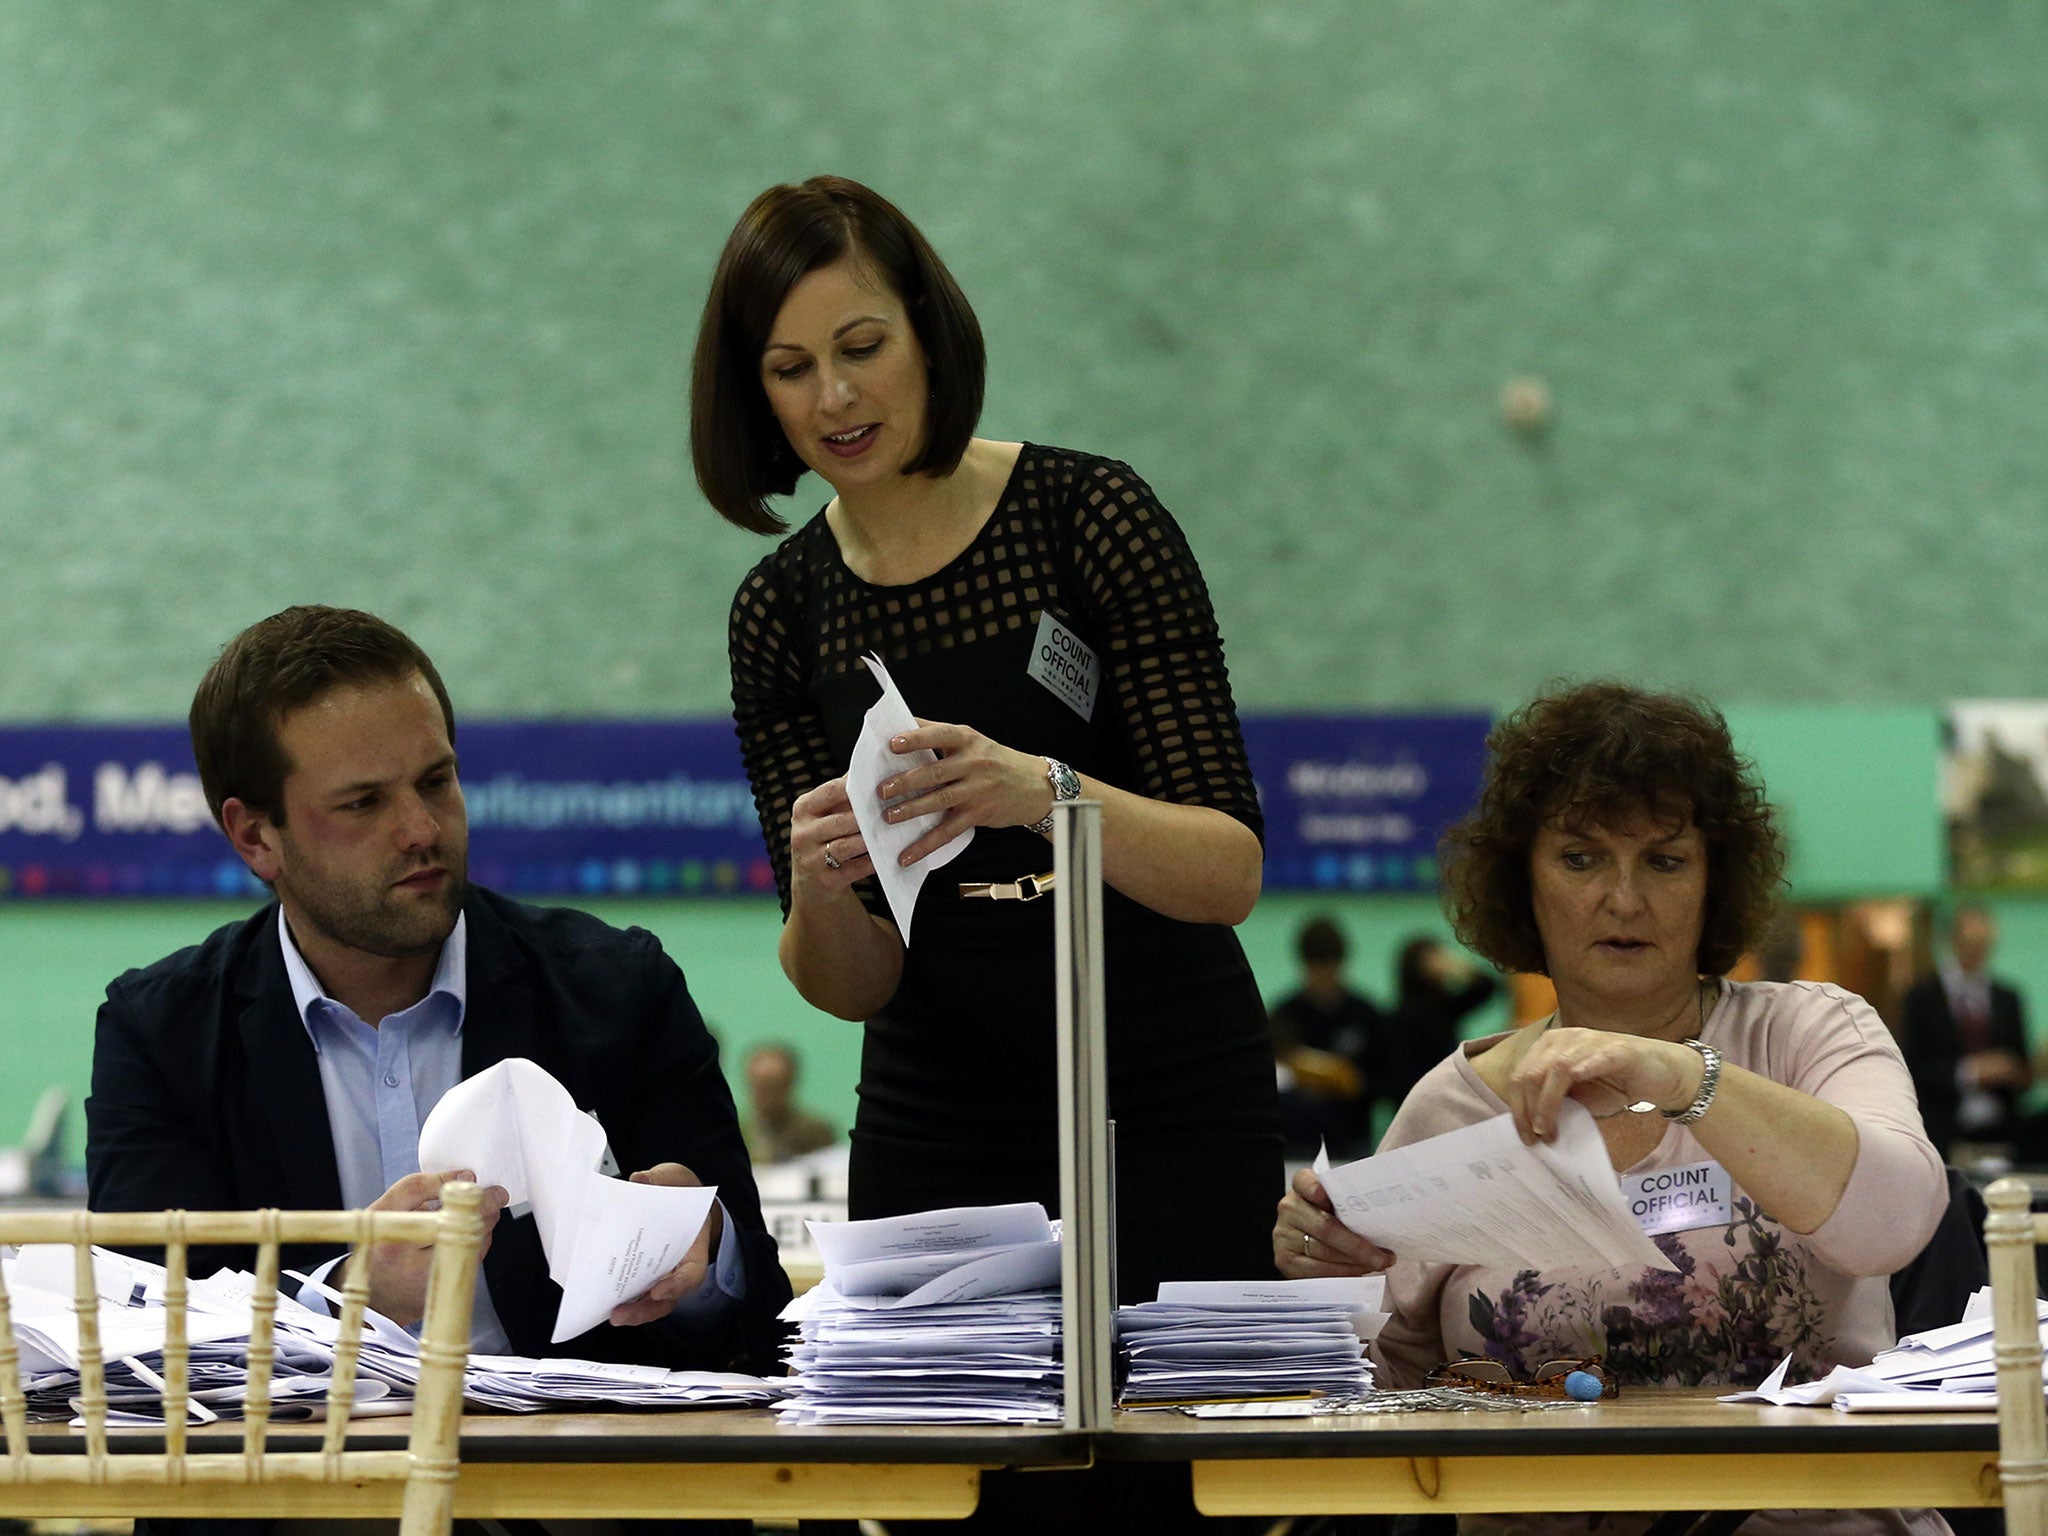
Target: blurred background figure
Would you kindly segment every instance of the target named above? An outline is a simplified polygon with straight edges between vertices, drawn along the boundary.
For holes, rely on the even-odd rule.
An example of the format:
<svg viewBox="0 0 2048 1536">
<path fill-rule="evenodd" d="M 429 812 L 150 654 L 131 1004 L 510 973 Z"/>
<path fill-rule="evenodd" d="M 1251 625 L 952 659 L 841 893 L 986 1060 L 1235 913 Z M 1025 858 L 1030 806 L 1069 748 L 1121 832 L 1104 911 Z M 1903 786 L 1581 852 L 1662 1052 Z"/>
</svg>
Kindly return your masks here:
<svg viewBox="0 0 2048 1536">
<path fill-rule="evenodd" d="M 1781 907 L 1773 915 L 1754 951 L 1761 980 L 1785 983 L 1799 978 L 1804 956 L 1804 940 L 1797 914 L 1790 907 Z"/>
<path fill-rule="evenodd" d="M 791 1047 L 778 1043 L 758 1045 L 747 1054 L 744 1074 L 750 1103 L 740 1125 L 751 1160 L 757 1165 L 786 1162 L 813 1153 L 838 1141 L 838 1132 L 828 1121 L 797 1104 L 794 1092 L 798 1077 L 798 1061 Z"/>
<path fill-rule="evenodd" d="M 1401 945 L 1396 966 L 1396 1002 L 1392 1017 L 1383 1027 L 1379 1074 L 1373 1091 L 1397 1107 L 1418 1080 L 1456 1047 L 1460 1022 L 1491 1000 L 1499 988 L 1498 980 L 1437 938 L 1418 934 Z"/>
<path fill-rule="evenodd" d="M 2015 1133 L 2015 1102 L 2033 1083 L 2022 1000 L 2017 990 L 1994 979 L 1989 968 L 1998 932 L 1989 911 L 1977 906 L 1957 907 L 1950 924 L 1950 959 L 1917 983 L 1905 995 L 1899 1034 L 1929 1137 L 1946 1159 L 1957 1142 L 1992 1145 L 2001 1155 L 2011 1147 Z"/>
<path fill-rule="evenodd" d="M 1327 914 L 1307 920 L 1296 934 L 1296 951 L 1301 973 L 1299 988 L 1273 1008 L 1270 1016 L 1281 1093 L 1283 1128 L 1291 1155 L 1311 1156 L 1319 1143 L 1327 1144 L 1333 1159 L 1366 1154 L 1371 1146 L 1373 1102 L 1381 1095 L 1378 1059 L 1386 1023 L 1378 1007 L 1348 985 L 1344 973 L 1349 947 L 1343 932 Z"/>
</svg>

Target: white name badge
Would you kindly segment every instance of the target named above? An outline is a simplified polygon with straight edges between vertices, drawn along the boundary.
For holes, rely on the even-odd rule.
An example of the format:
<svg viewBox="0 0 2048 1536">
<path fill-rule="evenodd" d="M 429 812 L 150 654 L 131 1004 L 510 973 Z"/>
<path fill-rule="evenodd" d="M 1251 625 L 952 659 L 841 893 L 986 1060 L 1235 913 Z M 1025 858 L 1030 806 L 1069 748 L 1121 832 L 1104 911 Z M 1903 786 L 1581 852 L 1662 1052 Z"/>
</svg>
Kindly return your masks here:
<svg viewBox="0 0 2048 1536">
<path fill-rule="evenodd" d="M 1083 640 L 1046 611 L 1042 612 L 1026 674 L 1044 686 L 1085 720 L 1092 720 L 1100 674 L 1100 663 L 1096 652 Z"/>
<path fill-rule="evenodd" d="M 1645 1234 L 1654 1235 L 1732 1223 L 1732 1179 L 1717 1162 L 1709 1160 L 1650 1173 L 1623 1175 L 1620 1181 L 1625 1203 Z"/>
</svg>

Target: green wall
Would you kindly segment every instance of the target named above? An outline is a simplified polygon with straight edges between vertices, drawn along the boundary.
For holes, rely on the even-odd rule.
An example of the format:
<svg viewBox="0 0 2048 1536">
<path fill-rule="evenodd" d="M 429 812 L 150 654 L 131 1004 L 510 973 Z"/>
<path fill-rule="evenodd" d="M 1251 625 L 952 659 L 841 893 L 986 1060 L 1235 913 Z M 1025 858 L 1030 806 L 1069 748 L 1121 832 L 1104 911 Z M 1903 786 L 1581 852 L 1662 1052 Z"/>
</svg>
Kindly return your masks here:
<svg viewBox="0 0 2048 1536">
<path fill-rule="evenodd" d="M 683 398 L 688 347 L 709 267 L 735 214 L 762 185 L 830 168 L 874 181 L 924 224 L 977 305 L 991 346 L 987 431 L 1112 451 L 1146 472 L 1184 521 L 1209 577 L 1247 710 L 1502 705 L 1558 675 L 1622 674 L 1722 700 L 1795 819 L 1795 879 L 1814 896 L 1940 888 L 1929 744 L 1941 700 L 2045 692 L 2048 477 L 2048 10 L 2026 1 L 1605 6 L 1592 0 L 1187 0 L 1013 7 L 696 0 L 0 0 L 0 720 L 175 719 L 225 636 L 289 601 L 371 606 L 423 640 L 469 716 L 703 714 L 724 709 L 726 604 L 763 545 L 716 522 L 691 483 Z M 107 975 L 202 934 L 215 909 L 0 906 L 0 1141 L 46 1080 L 82 1083 L 91 1008 Z M 773 968 L 773 910 L 710 904 L 632 908 L 671 940 L 730 1043 L 775 1032 L 807 1045 L 818 1100 L 849 1108 L 854 1031 L 805 1015 Z M 1427 905 L 1345 902 L 1367 980 Z M 1297 902 L 1269 899 L 1245 931 L 1265 986 L 1281 987 Z M 1498 392 L 1517 374 L 1549 380 L 1555 421 L 1534 439 L 1504 430 Z M 2024 980 L 2048 949 L 2048 915 L 2023 903 L 2008 911 L 2006 961 Z"/>
<path fill-rule="evenodd" d="M 129 967 L 148 964 L 250 910 L 231 903 L 143 903 L 0 905 L 0 975 L 11 979 L 0 1001 L 0 1043 L 6 1064 L 0 1071 L 0 1146 L 16 1142 L 43 1087 L 58 1083 L 81 1102 L 90 1079 L 92 1020 L 108 980 Z M 781 914 L 772 899 L 651 902 L 601 901 L 586 906 L 613 923 L 641 925 L 658 934 L 684 970 L 694 998 L 721 1039 L 725 1063 L 737 1090 L 737 1065 L 753 1043 L 777 1039 L 796 1045 L 804 1061 L 803 1097 L 843 1127 L 853 1119 L 861 1029 L 808 1008 L 781 976 L 774 955 Z M 1429 898 L 1321 898 L 1283 895 L 1266 898 L 1242 935 L 1267 997 L 1275 1000 L 1293 984 L 1293 930 L 1312 912 L 1331 911 L 1340 918 L 1353 940 L 1352 977 L 1375 995 L 1390 990 L 1394 952 L 1411 932 L 1448 932 Z M 75 1103 L 70 1146 L 82 1153 L 82 1121 Z"/>
<path fill-rule="evenodd" d="M 1789 873 L 1793 897 L 1817 902 L 1877 893 L 1940 897 L 1942 877 L 1934 787 L 1938 745 L 1937 720 L 1926 710 L 1751 707 L 1730 712 L 1739 747 L 1754 758 L 1783 814 L 1793 852 Z M 0 1049 L 0 1146 L 16 1139 L 40 1090 L 54 1082 L 82 1098 L 90 1076 L 91 1020 L 108 978 L 195 941 L 248 909 L 231 903 L 18 903 L 0 906 Z M 804 1096 L 843 1125 L 852 1119 L 859 1062 L 859 1028 L 810 1010 L 781 976 L 774 955 L 780 912 L 764 900 L 636 901 L 612 899 L 589 906 L 614 923 L 642 925 L 659 934 L 683 967 L 698 1004 L 723 1041 L 729 1068 L 755 1043 L 771 1039 L 792 1042 L 805 1060 Z M 1266 896 L 1241 931 L 1248 957 L 1269 1002 L 1294 984 L 1293 935 L 1302 921 L 1320 911 L 1335 915 L 1353 940 L 1352 979 L 1369 994 L 1390 995 L 1395 952 L 1412 933 L 1450 934 L 1431 898 L 1275 892 Z M 1996 904 L 2003 928 L 2000 965 L 2034 999 L 2048 999 L 2048 901 L 2009 899 Z M 1473 1029 L 1492 1027 L 1505 1015 L 1499 1004 L 1472 1020 Z"/>
<path fill-rule="evenodd" d="M 707 514 L 686 466 L 685 361 L 710 264 L 736 213 L 763 184 L 833 168 L 874 181 L 922 221 L 978 306 L 992 349 L 987 430 L 1111 451 L 1140 467 L 1185 520 L 1215 590 L 1241 698 L 1257 708 L 1494 704 L 1558 674 L 1631 673 L 1737 702 L 1874 704 L 2040 693 L 2048 617 L 2034 578 L 2048 560 L 2048 369 L 2048 10 L 2028 0 L 1607 5 L 1596 0 L 1142 0 L 955 6 L 706 0 L 8 0 L 0 6 L 0 655 L 0 718 L 172 718 L 225 635 L 289 601 L 320 597 L 378 608 L 419 634 L 469 713 L 703 713 L 723 706 L 725 607 L 760 545 Z M 1514 374 L 1546 376 L 1557 396 L 1554 430 L 1531 444 L 1501 428 L 1497 393 Z"/>
</svg>

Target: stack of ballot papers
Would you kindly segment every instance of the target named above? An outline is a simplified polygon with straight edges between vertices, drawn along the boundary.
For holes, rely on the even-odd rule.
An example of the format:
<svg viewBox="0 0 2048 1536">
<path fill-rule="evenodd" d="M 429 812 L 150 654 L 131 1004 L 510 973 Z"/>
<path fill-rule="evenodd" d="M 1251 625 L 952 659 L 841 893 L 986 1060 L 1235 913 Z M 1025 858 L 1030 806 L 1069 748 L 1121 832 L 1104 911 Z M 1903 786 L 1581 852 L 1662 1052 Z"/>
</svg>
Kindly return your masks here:
<svg viewBox="0 0 2048 1536">
<path fill-rule="evenodd" d="M 532 1412 L 573 1403 L 664 1407 L 767 1403 L 779 1396 L 783 1384 L 740 1374 L 674 1371 L 574 1360 L 539 1360 L 478 1355 L 468 1362 L 463 1393 L 473 1406 Z M 73 1258 L 69 1246 L 32 1246 L 0 1254 L 31 1416 L 43 1421 L 73 1418 L 80 1389 L 78 1329 L 71 1298 Z M 162 1267 L 97 1248 L 93 1258 L 100 1301 L 98 1324 L 113 1424 L 161 1424 L 166 1318 Z M 200 1424 L 241 1418 L 246 1400 L 253 1277 L 225 1269 L 211 1277 L 188 1280 L 189 1422 Z M 337 1318 L 300 1303 L 282 1289 L 276 1300 L 271 1417 L 278 1422 L 321 1418 L 338 1335 Z M 420 1370 L 418 1339 L 375 1311 L 367 1312 L 357 1370 L 355 1417 L 408 1413 Z M 337 1310 L 340 1298 L 324 1293 Z"/>
<path fill-rule="evenodd" d="M 1792 1362 L 1788 1356 L 1757 1389 L 1722 1396 L 1724 1402 L 1761 1401 L 1783 1406 L 1828 1406 L 1846 1412 L 1948 1411 L 1965 1410 L 1996 1411 L 1996 1384 L 1990 1290 L 1987 1286 L 1973 1295 L 1960 1322 L 1901 1338 L 1896 1346 L 1880 1352 L 1867 1367 L 1836 1366 L 1821 1380 L 1786 1386 Z M 2043 1345 L 2048 1348 L 2048 1301 L 2036 1301 Z"/>
<path fill-rule="evenodd" d="M 1201 1401 L 1356 1396 L 1371 1390 L 1372 1372 L 1363 1346 L 1385 1324 L 1383 1275 L 1254 1282 L 1170 1282 L 1161 1285 L 1156 1301 L 1119 1307 L 1116 1318 L 1117 1345 L 1125 1370 L 1118 1403 L 1127 1408 L 1172 1406 Z"/>
<path fill-rule="evenodd" d="M 788 1352 L 794 1378 L 778 1411 L 783 1421 L 800 1424 L 953 1423 L 1059 1423 L 1062 1413 L 1059 1241 L 1042 1205 L 1032 1204 L 947 1209 L 869 1221 L 808 1223 L 824 1267 L 824 1281 L 791 1304 L 782 1317 L 799 1325 L 800 1337 Z"/>
</svg>

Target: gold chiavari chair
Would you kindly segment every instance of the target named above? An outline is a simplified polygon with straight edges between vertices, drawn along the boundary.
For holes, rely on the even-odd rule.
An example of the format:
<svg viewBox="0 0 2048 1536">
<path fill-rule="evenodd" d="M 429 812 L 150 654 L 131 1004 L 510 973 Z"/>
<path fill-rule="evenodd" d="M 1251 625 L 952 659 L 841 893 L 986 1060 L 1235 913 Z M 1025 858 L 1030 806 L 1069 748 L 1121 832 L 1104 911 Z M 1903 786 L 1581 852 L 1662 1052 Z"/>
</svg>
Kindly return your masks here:
<svg viewBox="0 0 2048 1536">
<path fill-rule="evenodd" d="M 402 1536 L 447 1536 L 459 1458 L 463 1378 L 482 1226 L 476 1185 L 450 1182 L 434 1212 L 191 1212 L 103 1213 L 0 1210 L 0 1244 L 66 1244 L 72 1248 L 83 1434 L 30 1434 L 10 1302 L 0 1280 L 0 1420 L 6 1452 L 0 1459 L 0 1514 L 31 1516 L 335 1516 L 400 1511 Z M 346 1450 L 367 1302 L 369 1249 L 380 1242 L 432 1246 L 427 1308 L 420 1341 L 420 1369 L 406 1450 Z M 194 1449 L 189 1442 L 188 1251 L 201 1243 L 254 1247 L 256 1256 L 247 1392 L 238 1450 Z M 111 1431 L 92 1253 L 93 1246 L 163 1248 L 166 1273 L 163 1449 L 153 1450 L 156 1432 Z M 270 1431 L 280 1247 L 296 1244 L 350 1244 L 334 1363 L 317 1451 L 311 1434 L 281 1438 Z M 394 1498 L 364 1500 L 362 1493 L 377 1484 L 393 1489 Z"/>
<path fill-rule="evenodd" d="M 2017 1178 L 1998 1179 L 1986 1192 L 1988 1211 L 1985 1230 L 1993 1293 L 1993 1332 L 1999 1426 L 1999 1466 L 2008 1536 L 2048 1536 L 2048 1411 L 2044 1411 L 2043 1357 L 2037 1314 L 2036 1245 L 2048 1240 L 2048 1217 L 2031 1213 L 2031 1187 Z"/>
</svg>

